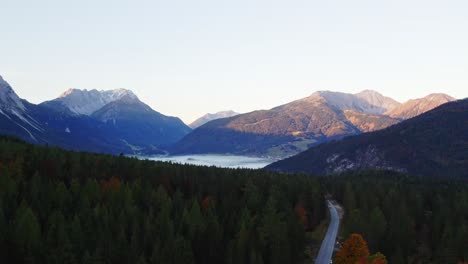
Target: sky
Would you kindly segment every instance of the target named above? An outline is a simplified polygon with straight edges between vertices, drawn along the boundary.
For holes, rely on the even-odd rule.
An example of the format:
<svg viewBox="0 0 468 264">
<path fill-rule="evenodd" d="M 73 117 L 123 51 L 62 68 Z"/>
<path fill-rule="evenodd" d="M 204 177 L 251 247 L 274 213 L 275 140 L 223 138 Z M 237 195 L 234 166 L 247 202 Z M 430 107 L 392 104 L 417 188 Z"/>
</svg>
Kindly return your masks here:
<svg viewBox="0 0 468 264">
<path fill-rule="evenodd" d="M 2 0 L 0 22 L 0 73 L 13 87 L 20 97 L 36 103 L 55 98 L 69 88 L 108 90 L 120 88 L 132 89 L 145 103 L 163 114 L 179 117 L 187 123 L 206 113 L 227 110 L 242 112 L 271 108 L 309 95 L 318 90 L 328 90 L 354 93 L 366 89 L 372 89 L 401 101 L 421 97 L 434 92 L 443 92 L 458 98 L 468 98 L 468 0 L 368 0 L 283 0 L 196 0 L 153 0 L 149 1 L 93 0 L 70 1 L 66 0 Z"/>
</svg>

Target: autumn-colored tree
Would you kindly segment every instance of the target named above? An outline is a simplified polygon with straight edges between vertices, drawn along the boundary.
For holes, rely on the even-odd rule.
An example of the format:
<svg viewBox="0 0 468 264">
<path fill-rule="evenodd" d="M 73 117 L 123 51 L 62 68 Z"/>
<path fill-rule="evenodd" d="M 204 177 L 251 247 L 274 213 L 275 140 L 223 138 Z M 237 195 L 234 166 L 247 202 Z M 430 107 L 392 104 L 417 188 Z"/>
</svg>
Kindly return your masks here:
<svg viewBox="0 0 468 264">
<path fill-rule="evenodd" d="M 111 190 L 116 190 L 120 189 L 121 183 L 119 179 L 115 177 L 111 177 L 110 179 L 101 181 L 101 186 L 102 190 L 106 191 Z"/>
<path fill-rule="evenodd" d="M 345 242 L 342 249 L 337 253 L 335 260 L 336 264 L 353 264 L 360 263 L 359 261 L 367 260 L 369 256 L 369 250 L 366 242 L 363 237 L 359 234 L 351 234 L 349 238 Z"/>
<path fill-rule="evenodd" d="M 342 249 L 337 253 L 336 259 L 336 263 L 341 264 L 388 264 L 386 257 L 381 253 L 379 252 L 373 255 L 369 256 L 369 250 L 366 242 L 363 237 L 359 234 L 352 234 L 345 242 Z"/>
<path fill-rule="evenodd" d="M 201 206 L 204 212 L 205 212 L 209 209 L 213 202 L 213 198 L 212 196 L 209 196 L 205 197 L 202 201 Z"/>
<path fill-rule="evenodd" d="M 305 208 L 302 203 L 298 203 L 295 207 L 295 212 L 298 217 L 303 225 L 305 227 L 303 228 L 308 228 L 308 221 L 307 212 Z"/>
</svg>

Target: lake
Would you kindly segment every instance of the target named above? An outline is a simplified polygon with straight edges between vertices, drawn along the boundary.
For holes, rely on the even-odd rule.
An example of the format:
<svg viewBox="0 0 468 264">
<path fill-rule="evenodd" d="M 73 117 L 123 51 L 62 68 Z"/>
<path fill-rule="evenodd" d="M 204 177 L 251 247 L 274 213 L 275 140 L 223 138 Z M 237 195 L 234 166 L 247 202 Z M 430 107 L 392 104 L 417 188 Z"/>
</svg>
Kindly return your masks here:
<svg viewBox="0 0 468 264">
<path fill-rule="evenodd" d="M 206 166 L 214 166 L 224 168 L 244 168 L 257 169 L 262 168 L 274 162 L 276 160 L 264 158 L 230 155 L 202 154 L 204 155 L 192 155 L 170 156 L 162 156 L 140 157 L 138 158 L 160 161 L 172 162 L 182 164 L 188 164 Z"/>
</svg>

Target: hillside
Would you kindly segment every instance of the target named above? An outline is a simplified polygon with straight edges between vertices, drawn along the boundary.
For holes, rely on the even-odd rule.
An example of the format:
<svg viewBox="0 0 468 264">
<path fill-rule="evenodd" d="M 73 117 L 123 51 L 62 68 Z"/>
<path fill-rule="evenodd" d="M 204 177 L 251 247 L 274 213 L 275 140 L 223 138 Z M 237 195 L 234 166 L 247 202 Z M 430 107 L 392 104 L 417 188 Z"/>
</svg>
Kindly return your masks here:
<svg viewBox="0 0 468 264">
<path fill-rule="evenodd" d="M 381 94 L 375 91 L 369 90 L 365 90 L 361 92 L 356 94 L 355 95 L 355 96 L 366 101 L 367 102 L 372 105 L 382 109 L 384 111 L 390 111 L 401 105 L 401 103 L 389 97 L 384 96 Z"/>
<path fill-rule="evenodd" d="M 117 156 L 65 151 L 57 148 L 25 144 L 18 140 L 0 136 L 0 263 L 35 263 L 39 264 L 62 263 L 162 263 L 185 264 L 251 263 L 251 259 L 259 260 L 253 263 L 284 263 L 299 264 L 312 261 L 305 253 L 306 246 L 320 246 L 320 241 L 308 241 L 306 234 L 309 230 L 315 230 L 326 217 L 326 207 L 320 184 L 306 176 L 290 177 L 265 171 L 224 169 L 172 164 Z M 245 255 L 234 253 L 239 251 L 246 252 Z M 276 251 L 269 250 L 276 247 Z"/>
<path fill-rule="evenodd" d="M 316 252 L 322 241 L 321 233 L 328 224 L 325 197 L 331 194 L 343 207 L 347 213 L 341 229 L 344 237 L 354 233 L 362 234 L 373 252 L 380 252 L 387 256 L 390 263 L 406 263 L 401 259 L 417 259 L 424 263 L 462 263 L 468 259 L 465 243 L 468 232 L 468 187 L 466 180 L 446 180 L 439 177 L 417 177 L 397 173 L 377 171 L 345 174 L 338 177 L 312 177 L 298 174 L 292 175 L 274 173 L 265 170 L 225 169 L 158 162 L 118 156 L 66 151 L 58 148 L 27 144 L 16 139 L 0 135 L 0 263 L 97 263 L 145 263 L 204 264 L 237 263 L 293 264 L 312 263 Z M 423 248 L 436 250 L 419 250 Z"/>
<path fill-rule="evenodd" d="M 443 104 L 456 100 L 456 99 L 452 97 L 445 94 L 442 94 L 431 94 L 425 97 L 417 99 L 410 100 L 386 112 L 385 115 L 402 120 L 408 119 L 414 117 L 431 110 Z"/>
<path fill-rule="evenodd" d="M 109 130 L 119 138 L 123 139 L 131 145 L 157 148 L 166 146 L 175 143 L 191 131 L 179 118 L 167 116 L 155 111 L 150 107 L 137 99 L 132 97 L 124 97 L 106 105 L 92 114 L 91 117 L 100 121 L 106 124 Z"/>
<path fill-rule="evenodd" d="M 467 177 L 468 173 L 468 99 L 445 104 L 431 111 L 380 131 L 349 137 L 339 141 L 335 141 L 319 145 L 295 156 L 275 163 L 266 168 L 270 170 L 289 172 L 302 172 L 316 174 L 330 174 L 353 170 L 382 169 L 406 172 L 417 175 L 434 175 Z"/>
<path fill-rule="evenodd" d="M 387 110 L 381 106 L 371 104 L 365 100 L 350 94 L 324 91 L 315 93 L 308 97 L 268 110 L 262 110 L 227 118 L 212 121 L 196 129 L 180 141 L 171 149 L 171 153 L 179 154 L 184 153 L 224 153 L 273 156 L 284 157 L 298 153 L 313 145 L 329 140 L 376 130 L 395 124 L 398 120 L 378 114 Z"/>
</svg>

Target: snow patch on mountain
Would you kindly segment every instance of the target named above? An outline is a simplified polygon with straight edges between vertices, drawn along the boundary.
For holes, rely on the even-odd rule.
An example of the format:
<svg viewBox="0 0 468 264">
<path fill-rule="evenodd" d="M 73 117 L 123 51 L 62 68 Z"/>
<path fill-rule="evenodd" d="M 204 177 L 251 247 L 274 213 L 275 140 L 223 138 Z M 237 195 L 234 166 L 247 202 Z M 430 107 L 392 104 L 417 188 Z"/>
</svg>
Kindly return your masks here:
<svg viewBox="0 0 468 264">
<path fill-rule="evenodd" d="M 11 120 L 11 117 L 4 112 L 0 109 L 0 114 L 4 115 L 6 117 Z"/>
<path fill-rule="evenodd" d="M 41 128 L 39 123 L 31 117 L 25 113 L 21 114 L 19 113 L 15 110 L 11 110 L 12 114 L 19 118 L 19 119 L 33 128 L 39 131 L 43 131 L 43 129 Z"/>
</svg>

